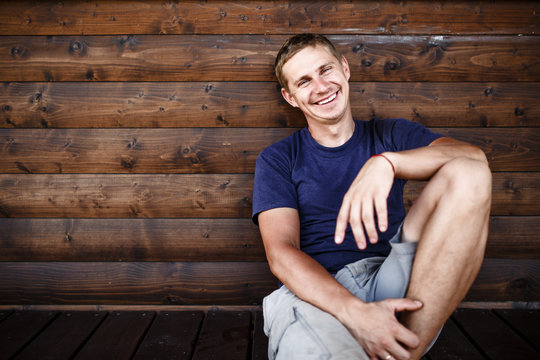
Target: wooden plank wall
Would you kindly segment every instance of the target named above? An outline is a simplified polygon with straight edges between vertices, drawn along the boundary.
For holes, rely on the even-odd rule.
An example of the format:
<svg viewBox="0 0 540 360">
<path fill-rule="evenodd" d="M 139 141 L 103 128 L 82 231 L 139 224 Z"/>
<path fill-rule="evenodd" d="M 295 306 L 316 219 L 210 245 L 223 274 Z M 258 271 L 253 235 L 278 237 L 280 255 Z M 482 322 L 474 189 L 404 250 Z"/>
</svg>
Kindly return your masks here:
<svg viewBox="0 0 540 360">
<path fill-rule="evenodd" d="M 275 53 L 290 34 L 309 31 L 327 34 L 348 59 L 352 69 L 353 114 L 360 119 L 406 117 L 448 135 L 477 144 L 487 153 L 494 175 L 491 229 L 486 258 L 478 279 L 468 295 L 467 301 L 540 301 L 540 44 L 539 5 L 533 1 L 409 2 L 381 1 L 92 1 L 3 1 L 0 11 L 0 304 L 256 304 L 277 285 L 268 269 L 257 228 L 250 221 L 252 180 L 256 156 L 263 148 L 305 125 L 304 118 L 281 99 L 272 69 Z M 413 200 L 423 184 L 410 182 L 405 195 L 408 205 Z"/>
</svg>

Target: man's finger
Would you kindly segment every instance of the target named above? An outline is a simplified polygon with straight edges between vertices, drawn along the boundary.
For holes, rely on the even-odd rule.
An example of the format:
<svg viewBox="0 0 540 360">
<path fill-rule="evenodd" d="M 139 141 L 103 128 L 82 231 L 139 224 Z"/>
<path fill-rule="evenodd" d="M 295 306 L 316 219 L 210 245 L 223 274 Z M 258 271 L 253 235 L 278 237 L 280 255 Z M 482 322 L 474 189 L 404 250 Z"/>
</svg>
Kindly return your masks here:
<svg viewBox="0 0 540 360">
<path fill-rule="evenodd" d="M 376 197 L 374 201 L 375 205 L 375 207 L 379 229 L 381 232 L 385 232 L 387 230 L 388 226 L 387 204 L 387 202 L 386 198 L 382 197 Z"/>
<path fill-rule="evenodd" d="M 346 230 L 348 223 L 349 216 L 350 210 L 350 203 L 346 200 L 344 200 L 340 209 L 336 222 L 335 237 L 334 239 L 336 244 L 341 244 L 344 240 Z"/>
</svg>

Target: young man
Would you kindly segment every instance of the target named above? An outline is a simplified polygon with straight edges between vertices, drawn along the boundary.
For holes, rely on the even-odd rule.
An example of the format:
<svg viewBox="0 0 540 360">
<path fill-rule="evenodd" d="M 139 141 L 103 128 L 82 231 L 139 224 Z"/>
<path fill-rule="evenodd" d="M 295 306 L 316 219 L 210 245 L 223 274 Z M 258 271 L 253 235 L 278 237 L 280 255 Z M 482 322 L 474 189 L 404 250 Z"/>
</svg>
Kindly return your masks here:
<svg viewBox="0 0 540 360">
<path fill-rule="evenodd" d="M 349 94 L 350 69 L 347 62 L 324 36 L 302 34 L 290 38 L 279 52 L 276 61 L 276 72 L 286 102 L 303 110 L 308 126 L 264 150 L 257 160 L 253 200 L 253 220 L 259 225 L 270 267 L 283 286 L 264 299 L 265 331 L 269 337 L 269 358 L 274 359 L 417 359 L 426 351 L 444 323 L 465 295 L 477 274 L 484 254 L 491 197 L 491 175 L 484 153 L 474 146 L 435 134 L 418 124 L 401 119 L 355 121 L 352 116 Z M 403 186 L 407 179 L 430 180 L 406 216 L 403 203 Z"/>
</svg>

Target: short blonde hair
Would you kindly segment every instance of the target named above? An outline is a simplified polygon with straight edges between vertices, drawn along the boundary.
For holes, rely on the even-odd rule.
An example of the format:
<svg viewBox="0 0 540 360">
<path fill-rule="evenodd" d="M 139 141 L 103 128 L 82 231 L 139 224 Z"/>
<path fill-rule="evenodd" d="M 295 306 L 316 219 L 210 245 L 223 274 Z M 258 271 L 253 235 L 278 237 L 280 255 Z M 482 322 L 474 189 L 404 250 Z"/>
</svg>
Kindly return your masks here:
<svg viewBox="0 0 540 360">
<path fill-rule="evenodd" d="M 300 51 L 309 46 L 315 46 L 319 45 L 323 46 L 341 62 L 342 56 L 336 49 L 329 39 L 322 35 L 306 33 L 296 35 L 288 39 L 280 49 L 276 57 L 274 68 L 276 76 L 282 88 L 283 88 L 288 92 L 289 90 L 287 80 L 284 76 L 283 71 L 283 67 L 290 58 Z"/>
</svg>

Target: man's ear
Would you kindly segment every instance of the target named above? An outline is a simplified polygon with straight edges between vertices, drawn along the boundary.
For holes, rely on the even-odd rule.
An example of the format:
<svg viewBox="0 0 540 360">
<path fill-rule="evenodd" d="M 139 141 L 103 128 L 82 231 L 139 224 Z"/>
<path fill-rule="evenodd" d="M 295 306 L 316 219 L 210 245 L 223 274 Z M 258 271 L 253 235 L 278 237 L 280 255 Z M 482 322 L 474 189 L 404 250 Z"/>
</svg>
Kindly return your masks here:
<svg viewBox="0 0 540 360">
<path fill-rule="evenodd" d="M 297 103 L 296 102 L 292 96 L 291 96 L 289 92 L 288 92 L 283 88 L 281 88 L 281 93 L 283 97 L 290 105 L 294 107 L 298 107 Z"/>
<path fill-rule="evenodd" d="M 350 79 L 350 70 L 349 65 L 345 57 L 343 56 L 342 55 L 341 63 L 343 70 L 346 75 L 347 81 L 351 80 Z"/>
</svg>

